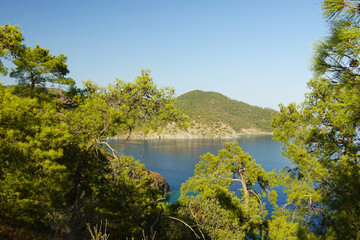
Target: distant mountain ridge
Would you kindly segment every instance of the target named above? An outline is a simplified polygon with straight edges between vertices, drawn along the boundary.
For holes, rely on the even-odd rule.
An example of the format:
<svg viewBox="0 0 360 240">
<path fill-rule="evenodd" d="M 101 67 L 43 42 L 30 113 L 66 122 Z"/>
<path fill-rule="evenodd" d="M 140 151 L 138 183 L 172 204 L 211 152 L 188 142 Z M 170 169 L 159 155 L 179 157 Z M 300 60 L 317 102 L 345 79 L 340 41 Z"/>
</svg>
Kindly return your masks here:
<svg viewBox="0 0 360 240">
<path fill-rule="evenodd" d="M 276 111 L 272 109 L 255 106 L 239 101 L 231 99 L 217 92 L 207 92 L 199 90 L 194 90 L 179 96 L 175 105 L 179 109 L 189 116 L 193 120 L 202 122 L 206 124 L 222 123 L 231 127 L 235 131 L 239 133 L 247 129 L 252 129 L 264 132 L 272 132 L 271 123 L 271 117 L 277 115 Z"/>
</svg>

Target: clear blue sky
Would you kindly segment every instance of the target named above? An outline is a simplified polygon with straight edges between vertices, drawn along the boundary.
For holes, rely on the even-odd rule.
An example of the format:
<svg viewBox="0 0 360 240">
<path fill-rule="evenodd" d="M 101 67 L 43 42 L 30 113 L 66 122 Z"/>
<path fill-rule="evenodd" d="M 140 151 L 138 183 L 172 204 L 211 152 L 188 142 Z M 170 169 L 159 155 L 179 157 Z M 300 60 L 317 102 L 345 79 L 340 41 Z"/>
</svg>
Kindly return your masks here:
<svg viewBox="0 0 360 240">
<path fill-rule="evenodd" d="M 151 0 L 109 0 L 105 1 L 93 0 L 80 1 L 71 0 L 53 1 L 3 0 L 1 4 L 0 25 L 9 24 L 20 26 L 25 38 L 25 44 L 32 47 L 36 44 L 49 49 L 52 54 L 62 53 L 68 57 L 69 74 L 80 86 L 83 80 L 91 79 L 101 85 L 114 82 L 116 77 L 126 81 L 132 81 L 140 72 L 141 68 L 151 69 L 153 79 L 158 86 L 174 86 L 177 95 L 196 89 L 219 92 L 233 99 L 243 101 L 253 105 L 278 109 L 278 103 L 302 102 L 307 89 L 306 84 L 312 76 L 310 69 L 313 44 L 327 33 L 327 26 L 322 17 L 320 0 Z M 0 82 L 11 83 L 8 79 L 0 77 Z"/>
</svg>

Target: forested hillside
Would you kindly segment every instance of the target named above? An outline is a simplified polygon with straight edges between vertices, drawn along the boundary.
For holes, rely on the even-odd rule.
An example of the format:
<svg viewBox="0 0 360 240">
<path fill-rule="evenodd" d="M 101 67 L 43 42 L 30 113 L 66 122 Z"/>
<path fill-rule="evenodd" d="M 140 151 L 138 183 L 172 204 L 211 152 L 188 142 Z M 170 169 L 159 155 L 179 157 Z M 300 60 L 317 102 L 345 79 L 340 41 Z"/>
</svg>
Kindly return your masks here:
<svg viewBox="0 0 360 240">
<path fill-rule="evenodd" d="M 241 132 L 244 129 L 256 129 L 265 132 L 272 132 L 270 121 L 272 116 L 276 116 L 277 112 L 274 110 L 250 105 L 240 101 L 233 100 L 217 92 L 206 92 L 199 90 L 195 90 L 179 96 L 175 105 L 179 109 L 189 116 L 197 121 L 203 121 L 208 124 L 220 122 L 228 125 L 237 132 Z"/>
</svg>

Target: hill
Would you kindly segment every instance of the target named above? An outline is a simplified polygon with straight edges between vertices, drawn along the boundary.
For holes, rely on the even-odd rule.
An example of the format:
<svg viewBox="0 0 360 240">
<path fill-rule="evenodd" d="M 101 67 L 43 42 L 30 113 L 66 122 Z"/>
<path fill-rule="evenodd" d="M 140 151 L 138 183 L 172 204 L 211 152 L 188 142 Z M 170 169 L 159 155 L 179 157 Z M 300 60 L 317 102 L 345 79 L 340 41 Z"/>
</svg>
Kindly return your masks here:
<svg viewBox="0 0 360 240">
<path fill-rule="evenodd" d="M 247 129 L 252 129 L 264 132 L 270 132 L 272 131 L 270 123 L 271 117 L 278 113 L 274 110 L 250 105 L 240 101 L 233 100 L 217 92 L 206 92 L 198 90 L 195 90 L 179 96 L 175 105 L 179 109 L 189 116 L 193 120 L 210 125 L 218 123 L 222 123 L 231 127 L 235 132 L 241 132 Z"/>
<path fill-rule="evenodd" d="M 174 106 L 190 117 L 191 126 L 185 130 L 177 128 L 174 124 L 169 125 L 158 132 L 154 133 L 149 133 L 145 135 L 140 131 L 133 132 L 130 138 L 135 139 L 156 139 L 163 138 L 167 139 L 172 138 L 172 139 L 181 138 L 185 139 L 194 138 L 236 138 L 242 135 L 253 135 L 272 134 L 272 129 L 270 123 L 271 117 L 277 115 L 276 111 L 272 109 L 258 107 L 239 101 L 233 100 L 217 92 L 206 92 L 198 90 L 194 90 L 178 97 Z M 119 135 L 114 138 L 125 138 L 128 136 L 126 135 Z"/>
</svg>

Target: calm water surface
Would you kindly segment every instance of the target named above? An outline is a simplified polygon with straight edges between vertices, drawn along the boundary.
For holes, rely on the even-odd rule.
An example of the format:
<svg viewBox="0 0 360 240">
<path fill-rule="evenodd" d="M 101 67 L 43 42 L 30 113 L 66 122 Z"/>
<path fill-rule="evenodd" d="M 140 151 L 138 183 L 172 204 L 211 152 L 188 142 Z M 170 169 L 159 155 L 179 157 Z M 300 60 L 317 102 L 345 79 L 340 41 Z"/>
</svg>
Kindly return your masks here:
<svg viewBox="0 0 360 240">
<path fill-rule="evenodd" d="M 194 174 L 195 165 L 200 161 L 200 156 L 208 152 L 217 155 L 217 152 L 223 147 L 223 143 L 237 141 L 239 145 L 244 151 L 249 153 L 266 171 L 278 170 L 288 165 L 288 160 L 281 155 L 281 144 L 273 140 L 271 136 L 263 136 L 259 137 L 244 137 L 236 139 L 183 139 L 169 140 L 165 139 L 159 140 L 134 140 L 125 144 L 120 140 L 107 140 L 112 147 L 126 155 L 131 155 L 145 165 L 149 170 L 157 172 L 164 176 L 170 186 L 171 193 L 168 200 L 170 202 L 175 202 L 179 196 L 181 184 Z M 278 187 L 278 204 L 280 205 L 285 202 L 285 196 Z"/>
</svg>

